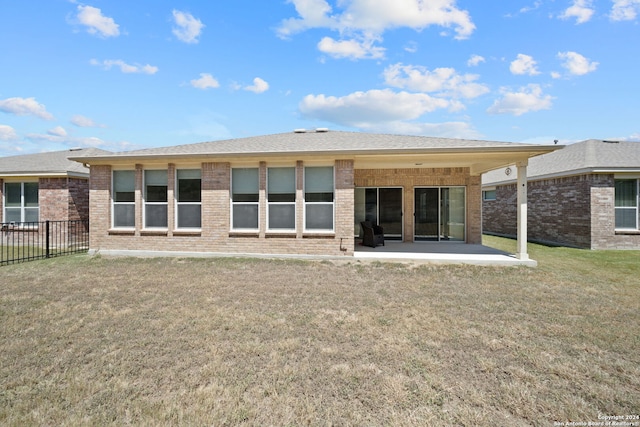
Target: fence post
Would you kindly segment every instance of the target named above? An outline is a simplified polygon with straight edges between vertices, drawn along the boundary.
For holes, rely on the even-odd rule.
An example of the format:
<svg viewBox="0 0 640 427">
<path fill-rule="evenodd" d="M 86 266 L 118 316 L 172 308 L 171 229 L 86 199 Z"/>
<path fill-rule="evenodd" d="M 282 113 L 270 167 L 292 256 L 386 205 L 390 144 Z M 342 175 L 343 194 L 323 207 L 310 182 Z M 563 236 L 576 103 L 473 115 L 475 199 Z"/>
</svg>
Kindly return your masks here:
<svg viewBox="0 0 640 427">
<path fill-rule="evenodd" d="M 49 235 L 50 227 L 50 223 L 48 219 L 45 223 L 46 241 L 46 258 L 50 258 L 50 239 Z"/>
</svg>

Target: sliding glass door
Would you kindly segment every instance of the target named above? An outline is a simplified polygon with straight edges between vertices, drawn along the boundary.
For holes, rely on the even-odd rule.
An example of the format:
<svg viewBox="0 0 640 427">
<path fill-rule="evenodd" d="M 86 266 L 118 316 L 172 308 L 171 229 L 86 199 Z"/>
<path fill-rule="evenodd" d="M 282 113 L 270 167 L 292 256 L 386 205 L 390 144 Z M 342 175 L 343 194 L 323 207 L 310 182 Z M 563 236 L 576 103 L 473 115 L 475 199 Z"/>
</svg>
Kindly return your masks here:
<svg viewBox="0 0 640 427">
<path fill-rule="evenodd" d="M 465 241 L 465 225 L 466 219 L 465 210 L 465 187 L 431 187 L 429 188 L 415 188 L 414 192 L 414 241 Z"/>
<path fill-rule="evenodd" d="M 403 188 L 383 188 L 355 188 L 355 218 L 354 231 L 356 236 L 360 235 L 361 230 L 360 221 L 370 221 L 374 224 L 382 226 L 384 230 L 385 239 L 396 240 L 402 240 L 402 216 L 403 218 L 402 206 Z"/>
</svg>

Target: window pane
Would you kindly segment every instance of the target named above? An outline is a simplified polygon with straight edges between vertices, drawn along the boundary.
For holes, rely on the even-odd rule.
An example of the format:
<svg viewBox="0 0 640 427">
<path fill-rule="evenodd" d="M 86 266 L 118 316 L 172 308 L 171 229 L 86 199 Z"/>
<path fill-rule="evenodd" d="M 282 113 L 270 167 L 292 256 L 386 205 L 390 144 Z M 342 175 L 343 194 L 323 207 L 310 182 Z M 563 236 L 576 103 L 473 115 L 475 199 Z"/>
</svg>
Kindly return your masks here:
<svg viewBox="0 0 640 427">
<path fill-rule="evenodd" d="M 325 202 L 329 203 L 333 202 L 333 194 L 332 192 L 330 193 L 306 193 L 305 196 L 305 201 L 308 202 Z"/>
<path fill-rule="evenodd" d="M 144 174 L 145 182 L 145 202 L 167 202 L 167 180 L 168 175 L 166 170 L 146 170 Z"/>
<path fill-rule="evenodd" d="M 131 204 L 115 204 L 114 207 L 114 227 L 134 227 L 135 223 L 135 205 Z"/>
<path fill-rule="evenodd" d="M 177 173 L 178 182 L 177 197 L 178 202 L 201 202 L 201 170 L 178 170 Z"/>
<path fill-rule="evenodd" d="M 19 208 L 6 208 L 5 211 L 5 215 L 4 222 L 21 222 L 21 209 Z"/>
<path fill-rule="evenodd" d="M 285 201 L 282 199 L 287 199 L 286 201 L 295 201 L 295 194 L 296 190 L 295 185 L 295 168 L 291 167 L 285 167 L 281 168 L 268 168 L 268 201 Z"/>
<path fill-rule="evenodd" d="M 25 208 L 25 222 L 35 222 L 39 221 L 39 208 Z"/>
<path fill-rule="evenodd" d="M 311 230 L 333 230 L 333 204 L 306 204 L 306 229 Z"/>
<path fill-rule="evenodd" d="M 232 227 L 235 229 L 258 229 L 258 204 L 243 205 L 235 204 L 233 206 L 233 210 Z"/>
<path fill-rule="evenodd" d="M 269 229 L 295 229 L 295 204 L 287 204 L 285 205 L 269 205 Z"/>
<path fill-rule="evenodd" d="M 305 193 L 333 193 L 334 187 L 333 178 L 333 167 L 307 167 L 305 170 Z"/>
<path fill-rule="evenodd" d="M 615 180 L 615 207 L 636 207 L 637 201 L 637 180 Z"/>
<path fill-rule="evenodd" d="M 637 210 L 634 208 L 615 208 L 615 228 L 622 229 L 624 228 L 629 229 L 636 229 L 638 228 L 636 220 L 637 220 Z"/>
<path fill-rule="evenodd" d="M 167 228 L 167 205 L 146 205 L 145 210 L 145 227 L 160 227 Z"/>
<path fill-rule="evenodd" d="M 38 183 L 28 182 L 30 183 L 24 183 L 24 193 L 25 207 L 38 207 Z"/>
<path fill-rule="evenodd" d="M 22 183 L 5 183 L 5 206 L 10 207 L 20 207 L 22 203 L 21 201 Z"/>
<path fill-rule="evenodd" d="M 198 205 L 178 205 L 178 228 L 201 228 L 201 205 L 197 204 Z"/>
<path fill-rule="evenodd" d="M 113 198 L 115 202 L 134 202 L 135 198 L 135 171 L 129 170 L 124 171 L 113 171 L 113 183 L 114 187 L 113 192 Z"/>
<path fill-rule="evenodd" d="M 167 202 L 167 186 L 156 186 L 148 185 L 146 188 L 146 202 Z"/>
<path fill-rule="evenodd" d="M 243 201 L 254 198 L 256 199 L 251 201 L 258 201 L 259 177 L 259 172 L 258 168 L 234 168 L 232 171 L 232 193 L 233 201 Z"/>
</svg>

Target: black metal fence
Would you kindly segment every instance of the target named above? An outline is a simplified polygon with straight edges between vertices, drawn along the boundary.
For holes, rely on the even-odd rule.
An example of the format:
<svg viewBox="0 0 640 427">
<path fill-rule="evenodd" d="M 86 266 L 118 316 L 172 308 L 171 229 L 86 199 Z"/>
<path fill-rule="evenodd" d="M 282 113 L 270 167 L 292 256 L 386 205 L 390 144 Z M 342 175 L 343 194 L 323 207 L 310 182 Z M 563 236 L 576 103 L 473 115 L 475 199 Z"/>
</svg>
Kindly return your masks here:
<svg viewBox="0 0 640 427">
<path fill-rule="evenodd" d="M 0 266 L 15 263 L 85 252 L 89 249 L 89 220 L 72 220 L 70 221 L 17 222 L 0 224 Z"/>
</svg>

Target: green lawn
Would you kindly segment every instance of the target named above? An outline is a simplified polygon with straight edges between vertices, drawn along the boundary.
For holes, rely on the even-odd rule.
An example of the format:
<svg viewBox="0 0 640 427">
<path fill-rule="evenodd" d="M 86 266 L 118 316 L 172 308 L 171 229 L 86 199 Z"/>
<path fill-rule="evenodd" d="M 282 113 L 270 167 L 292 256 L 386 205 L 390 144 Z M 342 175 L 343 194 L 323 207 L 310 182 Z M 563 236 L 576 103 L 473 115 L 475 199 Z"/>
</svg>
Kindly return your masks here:
<svg viewBox="0 0 640 427">
<path fill-rule="evenodd" d="M 0 425 L 381 425 L 552 426 L 556 422 L 598 422 L 602 416 L 635 416 L 640 409 L 640 251 L 587 251 L 530 245 L 530 256 L 539 262 L 539 268 L 510 268 L 390 264 L 352 261 L 328 262 L 239 259 L 152 259 L 73 256 L 0 267 Z M 513 251 L 515 242 L 487 236 L 485 244 Z"/>
</svg>

